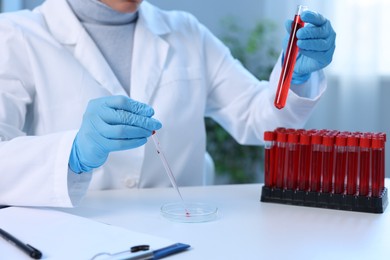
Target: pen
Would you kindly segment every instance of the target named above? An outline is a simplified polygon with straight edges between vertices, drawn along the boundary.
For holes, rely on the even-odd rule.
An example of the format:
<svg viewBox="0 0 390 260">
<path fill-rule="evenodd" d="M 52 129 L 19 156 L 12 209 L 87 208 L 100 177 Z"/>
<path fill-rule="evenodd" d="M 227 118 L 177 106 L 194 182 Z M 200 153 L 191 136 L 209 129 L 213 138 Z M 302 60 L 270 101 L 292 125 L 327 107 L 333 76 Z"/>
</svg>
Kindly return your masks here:
<svg viewBox="0 0 390 260">
<path fill-rule="evenodd" d="M 41 259 L 42 255 L 42 254 L 40 251 L 28 244 L 25 244 L 7 232 L 2 229 L 0 229 L 0 236 L 2 237 L 9 242 L 13 244 L 18 248 L 27 254 L 32 258 L 37 259 Z"/>
<path fill-rule="evenodd" d="M 166 247 L 152 251 L 150 251 L 134 256 L 130 256 L 125 260 L 151 260 L 160 259 L 170 255 L 173 254 L 183 251 L 189 248 L 191 246 L 186 244 L 181 243 L 177 243 Z"/>
</svg>

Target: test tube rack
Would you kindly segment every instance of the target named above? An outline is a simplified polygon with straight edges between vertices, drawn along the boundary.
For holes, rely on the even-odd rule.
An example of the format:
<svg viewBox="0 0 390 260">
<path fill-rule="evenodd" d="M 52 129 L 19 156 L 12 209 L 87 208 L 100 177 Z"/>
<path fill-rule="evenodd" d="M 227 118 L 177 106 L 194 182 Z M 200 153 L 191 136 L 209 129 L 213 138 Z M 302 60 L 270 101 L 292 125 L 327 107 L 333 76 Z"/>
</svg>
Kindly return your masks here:
<svg viewBox="0 0 390 260">
<path fill-rule="evenodd" d="M 304 206 L 373 213 L 384 213 L 388 203 L 388 190 L 384 187 L 385 175 L 385 151 L 386 133 L 343 132 L 332 130 L 315 130 L 277 128 L 273 131 L 265 131 L 264 136 L 265 146 L 264 183 L 261 194 L 261 201 L 275 203 Z"/>
</svg>

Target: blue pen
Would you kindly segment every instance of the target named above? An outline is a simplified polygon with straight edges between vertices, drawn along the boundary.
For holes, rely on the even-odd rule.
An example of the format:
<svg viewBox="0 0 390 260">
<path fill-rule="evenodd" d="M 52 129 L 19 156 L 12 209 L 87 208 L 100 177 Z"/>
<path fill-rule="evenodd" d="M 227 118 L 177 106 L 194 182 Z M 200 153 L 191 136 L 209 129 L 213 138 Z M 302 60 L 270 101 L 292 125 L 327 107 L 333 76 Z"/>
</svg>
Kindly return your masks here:
<svg viewBox="0 0 390 260">
<path fill-rule="evenodd" d="M 125 260 L 153 260 L 160 259 L 173 254 L 181 252 L 189 248 L 191 246 L 186 244 L 181 243 L 177 243 L 163 248 L 151 251 L 146 252 L 135 256 L 130 256 Z"/>
</svg>

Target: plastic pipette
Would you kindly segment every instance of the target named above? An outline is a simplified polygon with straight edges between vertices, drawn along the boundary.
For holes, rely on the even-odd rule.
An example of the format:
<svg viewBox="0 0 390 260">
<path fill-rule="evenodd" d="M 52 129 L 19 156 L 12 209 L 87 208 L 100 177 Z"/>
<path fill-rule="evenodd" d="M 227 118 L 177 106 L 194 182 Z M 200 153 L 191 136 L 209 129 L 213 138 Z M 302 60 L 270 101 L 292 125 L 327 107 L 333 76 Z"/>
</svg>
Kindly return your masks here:
<svg viewBox="0 0 390 260">
<path fill-rule="evenodd" d="M 182 196 L 177 185 L 176 180 L 167 161 L 165 156 L 160 147 L 160 144 L 156 134 L 156 131 L 153 131 L 152 138 L 156 148 L 158 154 L 164 166 L 166 172 L 169 178 L 172 185 L 177 192 L 180 198 L 184 205 L 184 201 Z"/>
</svg>

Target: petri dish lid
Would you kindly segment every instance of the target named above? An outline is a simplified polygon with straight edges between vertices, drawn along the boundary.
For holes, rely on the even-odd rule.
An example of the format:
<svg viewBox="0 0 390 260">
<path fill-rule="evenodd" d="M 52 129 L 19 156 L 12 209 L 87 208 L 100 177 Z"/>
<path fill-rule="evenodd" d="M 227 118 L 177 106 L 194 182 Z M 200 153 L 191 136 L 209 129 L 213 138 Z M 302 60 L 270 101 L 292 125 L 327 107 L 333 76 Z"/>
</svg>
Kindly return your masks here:
<svg viewBox="0 0 390 260">
<path fill-rule="evenodd" d="M 212 221 L 216 219 L 218 214 L 218 208 L 215 206 L 210 204 L 198 202 L 175 202 L 171 203 L 164 204 L 161 208 L 161 214 L 166 218 L 172 221 L 190 223 L 195 223 Z"/>
</svg>

